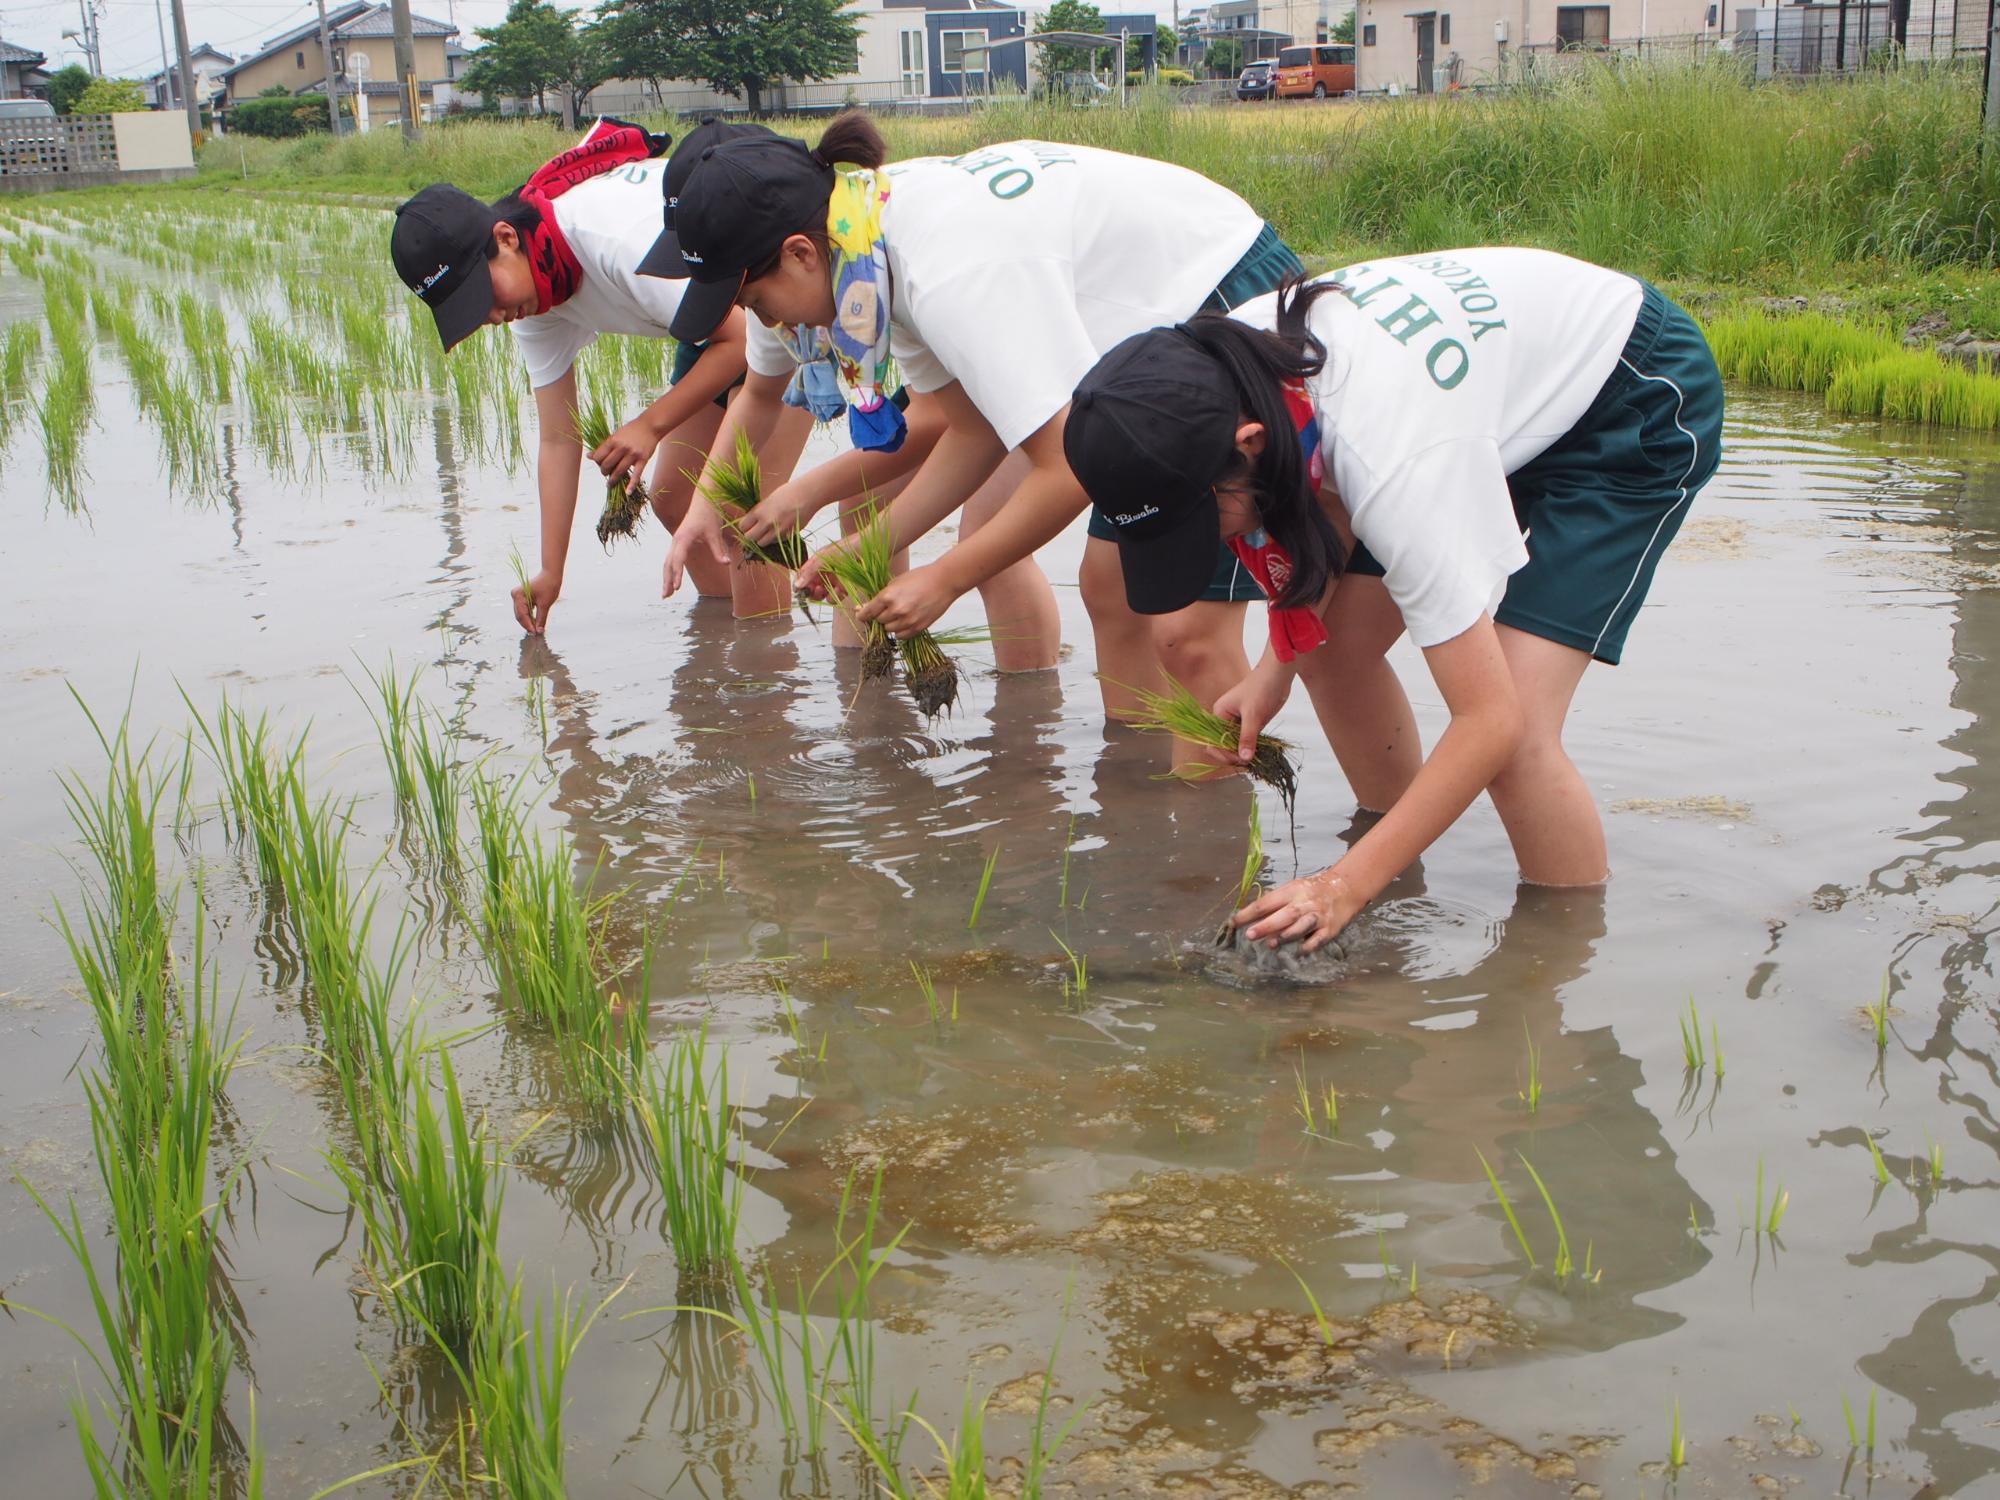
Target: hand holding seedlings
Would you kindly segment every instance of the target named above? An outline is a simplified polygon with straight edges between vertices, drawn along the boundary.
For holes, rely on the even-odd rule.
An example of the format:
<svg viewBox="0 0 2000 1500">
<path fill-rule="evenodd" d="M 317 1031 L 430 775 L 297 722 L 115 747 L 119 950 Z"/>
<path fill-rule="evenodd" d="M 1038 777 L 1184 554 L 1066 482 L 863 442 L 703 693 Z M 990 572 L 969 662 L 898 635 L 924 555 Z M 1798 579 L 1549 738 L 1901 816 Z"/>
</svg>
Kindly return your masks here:
<svg viewBox="0 0 2000 1500">
<path fill-rule="evenodd" d="M 616 430 L 590 453 L 590 459 L 609 482 L 624 479 L 639 484 L 643 494 L 643 472 L 663 435 L 654 429 L 647 414 L 643 413 Z"/>
<path fill-rule="evenodd" d="M 608 548 L 615 537 L 632 535 L 649 502 L 640 469 L 650 450 L 633 465 L 599 464 L 607 478 L 606 502 L 595 529 L 599 542 Z M 600 397 L 593 395 L 572 412 L 576 435 L 594 461 L 617 441 L 611 430 L 609 408 Z M 619 428 L 620 437 L 629 429 Z"/>
<path fill-rule="evenodd" d="M 1251 674 L 1215 701 L 1214 713 L 1221 718 L 1235 721 L 1238 727 L 1237 745 L 1233 753 L 1220 747 L 1207 746 L 1199 753 L 1219 766 L 1236 768 L 1249 767 L 1257 757 L 1261 732 L 1284 706 L 1296 677 L 1293 669 L 1268 652 Z"/>
<path fill-rule="evenodd" d="M 887 585 L 858 611 L 857 617 L 863 624 L 877 624 L 899 639 L 925 631 L 936 622 L 960 594 L 947 580 L 942 562 L 913 568 Z"/>
<path fill-rule="evenodd" d="M 820 509 L 806 486 L 795 480 L 781 485 L 754 505 L 738 522 L 737 530 L 746 541 L 767 547 L 780 537 L 797 535 Z"/>
<path fill-rule="evenodd" d="M 822 601 L 830 599 L 829 575 L 826 568 L 829 553 L 837 549 L 840 544 L 834 543 L 812 555 L 796 573 L 794 581 L 795 592 L 800 595 Z"/>
<path fill-rule="evenodd" d="M 1231 920 L 1236 927 L 1244 928 L 1247 941 L 1266 941 L 1273 950 L 1285 942 L 1301 940 L 1304 953 L 1311 953 L 1338 935 L 1354 918 L 1364 904 L 1336 869 L 1328 869 L 1308 878 L 1290 881 L 1238 911 Z"/>
</svg>

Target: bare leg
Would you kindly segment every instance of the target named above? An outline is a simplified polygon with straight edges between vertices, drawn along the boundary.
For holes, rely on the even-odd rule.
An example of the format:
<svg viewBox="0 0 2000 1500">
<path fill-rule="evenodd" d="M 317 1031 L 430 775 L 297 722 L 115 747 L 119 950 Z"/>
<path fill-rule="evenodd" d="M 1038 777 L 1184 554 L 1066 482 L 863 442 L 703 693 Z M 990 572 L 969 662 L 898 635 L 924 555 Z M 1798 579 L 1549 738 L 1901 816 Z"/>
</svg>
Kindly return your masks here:
<svg viewBox="0 0 2000 1500">
<path fill-rule="evenodd" d="M 1591 885 L 1608 879 L 1608 857 L 1601 819 L 1590 791 L 1561 744 L 1561 732 L 1574 692 L 1591 659 L 1587 653 L 1501 624 L 1496 628 L 1526 720 L 1521 745 L 1488 790 L 1508 833 L 1524 880 L 1541 885 Z"/>
<path fill-rule="evenodd" d="M 1132 612 L 1127 604 L 1117 546 L 1111 541 L 1091 536 L 1088 540 L 1078 580 L 1094 636 L 1097 672 L 1106 717 L 1113 720 L 1130 718 L 1139 706 L 1131 688 L 1155 690 L 1159 687 L 1157 660 L 1149 620 Z"/>
<path fill-rule="evenodd" d="M 1169 615 L 1151 617 L 1148 622 L 1159 673 L 1183 684 L 1206 706 L 1246 678 L 1251 667 L 1243 645 L 1246 604 L 1220 601 L 1202 601 Z M 1211 765 L 1206 749 L 1175 741 L 1174 769 Z"/>
<path fill-rule="evenodd" d="M 770 564 L 737 563 L 731 566 L 734 617 L 738 620 L 789 616 L 792 609 L 792 578 L 789 569 Z M 766 493 L 789 478 L 811 430 L 810 416 L 802 410 L 786 407 L 771 438 L 757 451 Z"/>
<path fill-rule="evenodd" d="M 1001 672 L 1021 672 L 1051 669 L 1057 664 L 1060 648 L 1060 617 L 1051 585 L 1032 555 L 1017 562 L 981 585 L 979 590 L 991 632 L 996 665 Z M 1026 456 L 1018 451 L 1007 456 L 961 510 L 960 540 L 976 532 L 997 513 L 1030 469 Z"/>
<path fill-rule="evenodd" d="M 694 481 L 687 476 L 708 452 L 720 424 L 722 410 L 711 404 L 669 433 L 657 451 L 651 474 L 650 499 L 655 515 L 670 534 L 680 525 L 694 499 Z M 697 550 L 688 560 L 687 569 L 701 597 L 731 597 L 730 570 L 703 550 Z"/>
<path fill-rule="evenodd" d="M 1411 705 L 1386 654 L 1403 632 L 1403 619 L 1381 578 L 1355 574 L 1341 579 L 1325 614 L 1329 643 L 1297 658 L 1297 665 L 1327 739 L 1362 809 L 1385 811 L 1401 797 L 1422 764 L 1422 748 Z"/>
</svg>

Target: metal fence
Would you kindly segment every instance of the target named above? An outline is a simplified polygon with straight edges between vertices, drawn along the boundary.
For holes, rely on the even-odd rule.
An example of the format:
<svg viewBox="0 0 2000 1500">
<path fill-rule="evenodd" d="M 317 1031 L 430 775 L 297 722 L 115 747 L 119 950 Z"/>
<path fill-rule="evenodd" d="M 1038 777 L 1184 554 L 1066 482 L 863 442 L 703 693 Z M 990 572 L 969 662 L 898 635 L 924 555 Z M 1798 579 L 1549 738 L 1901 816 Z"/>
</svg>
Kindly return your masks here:
<svg viewBox="0 0 2000 1500">
<path fill-rule="evenodd" d="M 37 176 L 76 172 L 115 172 L 119 166 L 112 122 L 110 115 L 73 115 L 61 117 L 0 120 L 0 176 Z"/>
<path fill-rule="evenodd" d="M 831 112 L 855 105 L 871 109 L 954 110 L 964 107 L 961 101 L 928 99 L 913 93 L 901 81 L 892 79 L 879 81 L 837 81 L 821 83 L 775 83 L 762 90 L 761 106 L 766 112 L 795 113 Z M 748 101 L 699 86 L 672 85 L 660 88 L 623 82 L 599 86 L 585 100 L 588 113 L 663 113 L 690 115 L 711 111 L 723 113 L 746 111 Z"/>
<path fill-rule="evenodd" d="M 1758 79 L 1855 71 L 1899 54 L 1904 60 L 1937 61 L 1983 57 L 1987 48 L 1988 4 L 1977 0 L 1910 0 L 1899 25 L 1896 5 L 1843 0 L 1759 10 L 1738 10 L 1734 51 L 1753 66 Z"/>
</svg>

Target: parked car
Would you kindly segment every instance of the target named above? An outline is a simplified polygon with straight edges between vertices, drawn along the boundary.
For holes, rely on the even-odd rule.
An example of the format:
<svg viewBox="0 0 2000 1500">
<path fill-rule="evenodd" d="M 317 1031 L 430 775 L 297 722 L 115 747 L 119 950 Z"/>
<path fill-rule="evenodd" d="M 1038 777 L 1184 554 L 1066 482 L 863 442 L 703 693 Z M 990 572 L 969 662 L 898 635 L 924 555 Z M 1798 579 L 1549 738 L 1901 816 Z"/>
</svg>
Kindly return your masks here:
<svg viewBox="0 0 2000 1500">
<path fill-rule="evenodd" d="M 1355 89 L 1355 48 L 1345 44 L 1319 44 L 1282 48 L 1277 56 L 1275 92 L 1278 98 L 1310 97 L 1323 99 L 1331 95 L 1352 93 Z"/>
<path fill-rule="evenodd" d="M 1238 100 L 1267 99 L 1274 97 L 1275 79 L 1275 65 L 1269 60 L 1250 62 L 1239 75 L 1236 92 Z"/>
<path fill-rule="evenodd" d="M 0 99 L 0 172 L 36 173 L 66 169 L 55 109 L 48 101 L 35 99 Z"/>
</svg>

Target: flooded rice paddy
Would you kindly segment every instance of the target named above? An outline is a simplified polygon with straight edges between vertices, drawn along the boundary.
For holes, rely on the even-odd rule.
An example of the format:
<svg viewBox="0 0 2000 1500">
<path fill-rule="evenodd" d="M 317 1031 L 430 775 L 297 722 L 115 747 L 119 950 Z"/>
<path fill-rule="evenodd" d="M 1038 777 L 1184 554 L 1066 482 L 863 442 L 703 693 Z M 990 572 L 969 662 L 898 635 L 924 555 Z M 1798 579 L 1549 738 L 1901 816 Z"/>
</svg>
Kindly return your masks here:
<svg viewBox="0 0 2000 1500">
<path fill-rule="evenodd" d="M 1569 743 L 1606 810 L 1617 876 L 1603 894 L 1518 888 L 1498 820 L 1480 806 L 1363 918 L 1323 983 L 1252 983 L 1202 950 L 1239 879 L 1250 787 L 1173 783 L 1160 744 L 1101 726 L 1076 575 L 1080 530 L 1046 550 L 1072 649 L 1059 672 L 1002 679 L 970 653 L 958 709 L 932 723 L 802 620 L 734 623 L 723 605 L 659 600 L 660 531 L 607 556 L 580 535 L 546 641 L 511 623 L 512 550 L 533 551 L 534 499 L 505 359 L 443 373 L 399 327 L 375 345 L 356 307 L 390 307 L 370 212 L 262 203 L 270 239 L 239 262 L 218 209 L 91 218 L 45 204 L 1 220 L 0 324 L 41 321 L 64 246 L 83 297 L 9 403 L 0 921 L 0 1296 L 97 1337 L 84 1276 L 26 1189 L 75 1209 L 109 1275 L 108 1210 L 83 1086 L 97 1031 L 54 915 L 94 879 L 58 777 L 103 785 L 105 756 L 77 700 L 145 742 L 174 781 L 191 721 L 227 700 L 302 743 L 310 792 L 348 802 L 350 875 L 376 892 L 375 957 L 406 917 L 393 1010 L 445 1038 L 465 1101 L 507 1151 L 499 1253 L 531 1304 L 571 1288 L 579 1315 L 617 1293 L 584 1334 L 564 1390 L 569 1495 L 863 1496 L 881 1484 L 835 1417 L 807 1454 L 750 1342 L 719 1317 L 684 1311 L 657 1166 L 627 1109 L 582 1098 L 567 1062 L 483 954 L 477 854 L 453 873 L 398 818 L 368 674 L 411 673 L 466 775 L 525 779 L 533 834 L 597 894 L 620 890 L 603 943 L 649 996 L 653 1048 L 704 1029 L 741 1111 L 739 1249 L 752 1287 L 810 1285 L 839 1255 L 876 1180 L 878 1268 L 866 1292 L 878 1424 L 913 1408 L 947 1442 L 979 1399 L 996 1494 L 1029 1487 L 1039 1420 L 1048 1494 L 1092 1496 L 1991 1494 L 2000 1442 L 2000 1049 L 1990 937 L 1998 924 L 2000 447 L 1948 434 L 1830 422 L 1809 403 L 1735 392 L 1725 462 L 1662 570 L 1623 667 L 1586 678 Z M 360 1220 L 326 1161 L 355 1138 L 285 906 L 217 803 L 222 781 L 196 735 L 184 815 L 158 828 L 159 857 L 183 883 L 176 953 L 202 942 L 243 1045 L 216 1140 L 218 1305 L 241 1344 L 224 1403 L 234 1432 L 255 1424 L 267 1494 L 294 1497 L 449 1446 L 468 1405 L 458 1375 L 385 1307 Z M 72 1401 L 109 1387 L 65 1333 L 19 1310 L 6 1322 L 0 1433 L 10 1495 L 85 1493 Z M 1263 792 L 1270 876 L 1324 864 L 1355 827 L 1352 801 L 1301 700 L 1277 728 L 1305 746 L 1295 831 Z M 71 482 L 42 373 L 66 358 L 90 376 Z M 912 1423 L 898 1464 L 914 1494 L 947 1484 L 935 1441 Z M 167 218 L 213 274 L 146 263 Z M 1414 654 L 1400 659 L 1430 736 L 1443 711 Z M 345 1493 L 411 1495 L 426 1471 L 407 1467 Z M 837 1338 L 836 1280 L 812 1307 L 815 1348 Z M 595 377 L 642 389 L 656 351 Z M 173 425 L 174 391 L 193 391 L 201 420 Z M 222 376 L 215 336 L 249 352 Z"/>
</svg>

